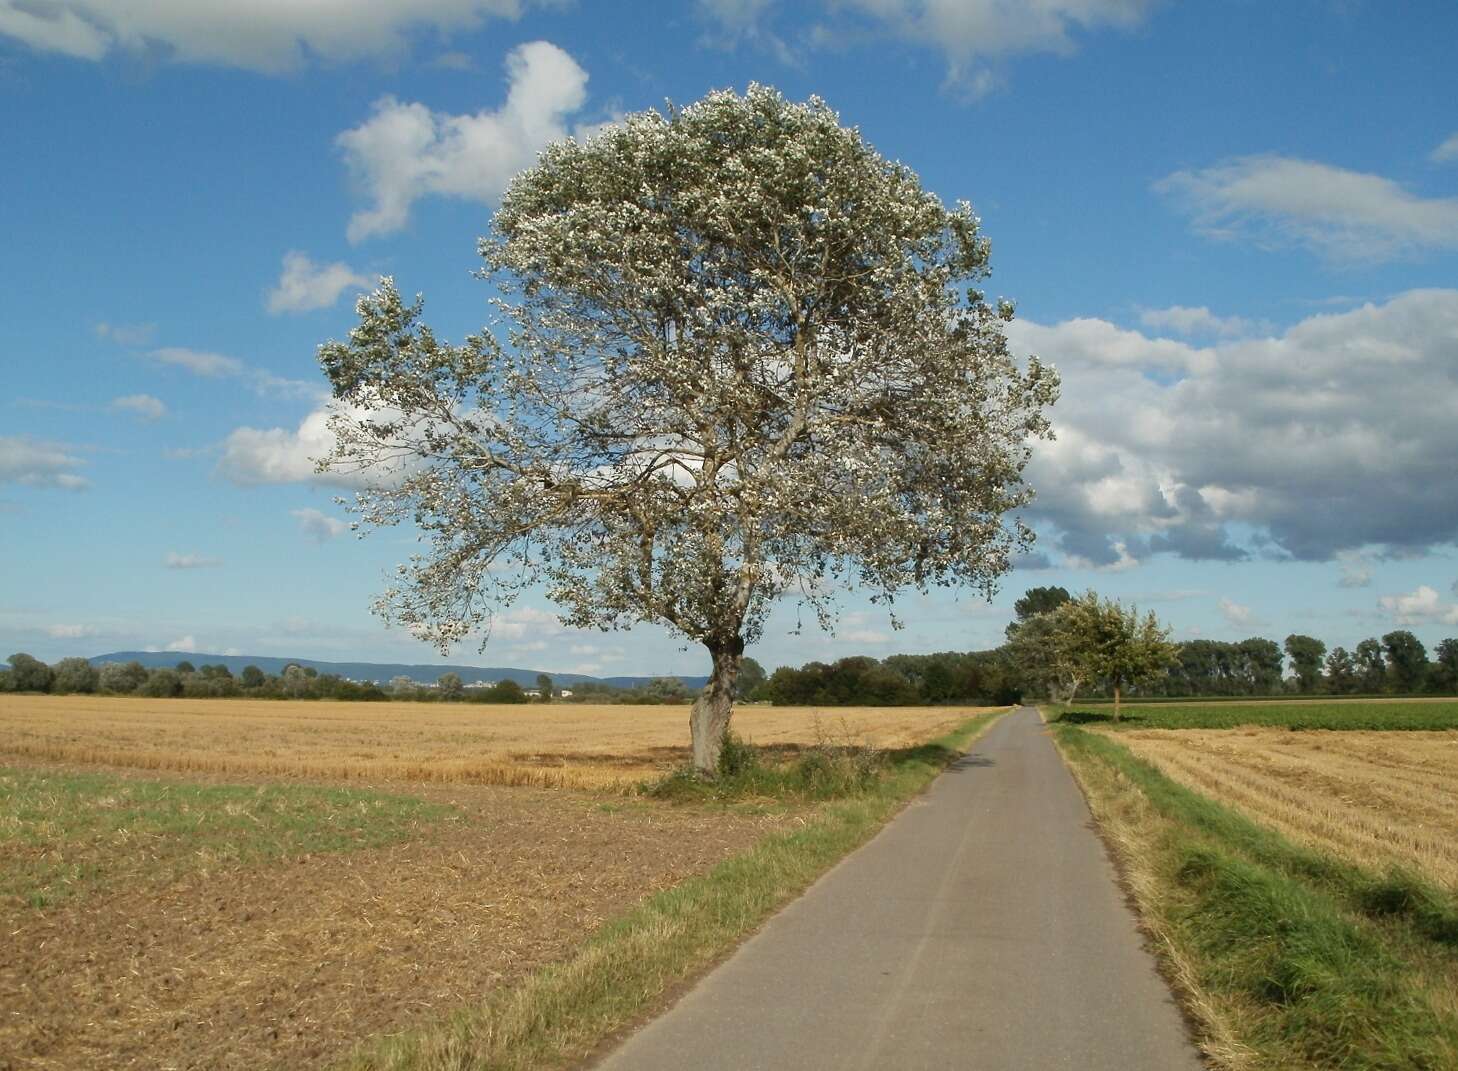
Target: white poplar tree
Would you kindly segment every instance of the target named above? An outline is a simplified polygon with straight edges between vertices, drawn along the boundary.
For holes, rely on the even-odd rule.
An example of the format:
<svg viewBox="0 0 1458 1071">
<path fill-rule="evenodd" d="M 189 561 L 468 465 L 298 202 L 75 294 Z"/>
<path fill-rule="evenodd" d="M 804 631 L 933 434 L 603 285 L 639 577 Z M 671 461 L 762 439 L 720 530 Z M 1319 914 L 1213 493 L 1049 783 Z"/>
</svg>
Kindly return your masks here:
<svg viewBox="0 0 1458 1071">
<path fill-rule="evenodd" d="M 772 89 L 752 85 L 744 96 L 719 91 L 686 108 L 635 114 L 584 142 L 557 142 L 511 184 L 479 249 L 501 321 L 457 345 L 438 340 L 389 279 L 358 303 L 359 323 L 348 339 L 319 349 L 337 400 L 337 449 L 320 467 L 386 476 L 362 490 L 356 509 L 375 526 L 412 520 L 431 542 L 377 601 L 377 610 L 445 650 L 474 633 L 488 635 L 491 617 L 526 588 L 542 583 L 568 627 L 613 629 L 654 621 L 707 648 L 712 674 L 690 717 L 695 766 L 714 772 L 745 647 L 759 637 L 773 601 L 794 592 L 831 628 L 837 592 L 854 583 L 887 604 L 902 590 L 961 585 L 989 594 L 1031 532 L 1005 517 L 1031 497 L 1021 478 L 1032 438 L 1050 435 L 1043 412 L 1057 397 L 1057 375 L 1033 358 L 1022 368 L 1008 354 L 1003 330 L 1012 306 L 988 301 L 973 285 L 987 274 L 989 247 L 968 204 L 947 209 L 906 166 L 882 158 L 820 100 L 792 104 Z"/>
</svg>

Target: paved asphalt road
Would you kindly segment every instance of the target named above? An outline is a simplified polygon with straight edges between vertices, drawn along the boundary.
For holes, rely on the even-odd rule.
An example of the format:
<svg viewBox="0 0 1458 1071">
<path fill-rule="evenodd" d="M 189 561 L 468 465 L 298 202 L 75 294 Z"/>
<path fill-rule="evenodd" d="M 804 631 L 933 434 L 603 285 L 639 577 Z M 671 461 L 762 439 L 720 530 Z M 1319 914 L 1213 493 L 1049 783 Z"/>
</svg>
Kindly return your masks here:
<svg viewBox="0 0 1458 1071">
<path fill-rule="evenodd" d="M 1194 1071 L 1202 1067 L 1168 989 L 1155 970 L 1079 793 L 1033 708 L 1023 708 L 1005 718 L 885 830 L 816 883 L 662 1016 L 635 1033 L 598 1065 L 598 1071 L 733 1071 L 798 1069 L 971 1069 L 975 1071 Z"/>
</svg>

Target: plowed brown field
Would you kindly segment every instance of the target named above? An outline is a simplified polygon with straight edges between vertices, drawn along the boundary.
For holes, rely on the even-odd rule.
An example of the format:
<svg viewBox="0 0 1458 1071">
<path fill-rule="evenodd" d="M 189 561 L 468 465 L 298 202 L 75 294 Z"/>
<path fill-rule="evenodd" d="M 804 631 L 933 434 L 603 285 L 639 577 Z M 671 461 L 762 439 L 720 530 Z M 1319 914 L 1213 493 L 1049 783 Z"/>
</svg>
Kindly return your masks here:
<svg viewBox="0 0 1458 1071">
<path fill-rule="evenodd" d="M 683 706 L 555 705 L 505 706 L 409 703 L 339 703 L 318 701 L 172 700 L 78 696 L 0 695 L 0 757 L 226 775 L 296 776 L 327 780 L 409 781 L 589 788 L 641 780 L 688 760 L 688 708 Z M 937 737 L 976 712 L 974 708 L 835 708 L 819 712 L 805 708 L 740 707 L 734 714 L 733 730 L 755 744 L 794 749 L 826 740 L 888 748 L 912 745 Z"/>
<path fill-rule="evenodd" d="M 1288 730 L 1247 728 L 1231 730 L 1125 731 L 1113 737 L 1170 777 L 1210 797 L 1230 805 L 1296 840 L 1370 868 L 1397 865 L 1415 868 L 1447 887 L 1458 890 L 1458 732 L 1292 732 Z"/>
</svg>

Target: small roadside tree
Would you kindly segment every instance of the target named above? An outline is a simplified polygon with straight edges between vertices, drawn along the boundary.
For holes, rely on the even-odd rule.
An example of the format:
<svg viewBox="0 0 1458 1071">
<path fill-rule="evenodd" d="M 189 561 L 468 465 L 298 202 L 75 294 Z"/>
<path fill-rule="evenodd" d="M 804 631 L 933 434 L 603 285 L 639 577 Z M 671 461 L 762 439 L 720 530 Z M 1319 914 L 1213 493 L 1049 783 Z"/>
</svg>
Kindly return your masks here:
<svg viewBox="0 0 1458 1071">
<path fill-rule="evenodd" d="M 1102 599 L 1091 589 L 1081 597 L 1065 604 L 1055 611 L 1058 641 L 1070 662 L 1079 668 L 1083 679 L 1104 681 L 1112 691 L 1114 699 L 1114 721 L 1120 721 L 1122 692 L 1127 687 L 1139 685 L 1160 677 L 1178 657 L 1176 646 L 1169 642 L 1169 630 L 1161 626 L 1152 611 L 1141 618 L 1136 607 L 1125 607 L 1116 600 Z"/>
<path fill-rule="evenodd" d="M 569 627 L 611 629 L 658 622 L 708 651 L 711 675 L 690 716 L 694 766 L 707 777 L 716 770 L 746 644 L 758 638 L 773 600 L 793 591 L 832 629 L 837 591 L 853 581 L 884 604 L 905 588 L 962 585 L 990 594 L 1032 532 L 1003 518 L 1030 499 L 1021 474 L 1057 391 L 1057 376 L 1034 359 L 1023 369 L 1010 357 L 1003 330 L 1013 308 L 973 288 L 988 271 L 989 245 L 967 203 L 948 210 L 906 166 L 884 159 L 818 99 L 795 105 L 770 88 L 751 86 L 745 95 L 719 91 L 686 108 L 635 113 L 585 142 L 557 142 L 512 182 L 479 249 L 499 293 L 505 339 L 490 329 L 455 346 L 438 339 L 388 280 L 357 304 L 360 321 L 347 342 L 322 345 L 319 355 L 337 398 L 335 452 L 320 467 L 374 477 L 356 510 L 372 525 L 415 522 L 432 544 L 376 603 L 381 613 L 449 651 L 528 587 L 541 583 Z"/>
<path fill-rule="evenodd" d="M 536 678 L 536 686 L 542 701 L 545 702 L 551 702 L 553 697 L 554 685 L 553 679 L 547 673 L 539 673 Z"/>
<path fill-rule="evenodd" d="M 1085 681 L 1086 666 L 1080 657 L 1077 635 L 1064 626 L 1064 620 L 1054 609 L 1033 615 L 1008 626 L 1009 639 L 1005 648 L 1022 686 L 1029 693 L 1047 696 L 1051 701 L 1071 704 L 1078 689 Z M 1069 600 L 1055 604 L 1061 608 Z"/>
</svg>

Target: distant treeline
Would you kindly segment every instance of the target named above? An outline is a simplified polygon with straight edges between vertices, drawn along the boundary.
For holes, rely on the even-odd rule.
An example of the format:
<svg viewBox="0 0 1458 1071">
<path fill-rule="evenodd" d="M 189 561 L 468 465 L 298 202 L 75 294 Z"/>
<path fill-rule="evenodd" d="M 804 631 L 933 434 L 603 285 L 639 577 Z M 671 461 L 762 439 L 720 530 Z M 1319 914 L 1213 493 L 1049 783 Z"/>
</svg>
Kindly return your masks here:
<svg viewBox="0 0 1458 1071">
<path fill-rule="evenodd" d="M 235 675 L 225 665 L 195 665 L 182 659 L 172 667 L 146 667 L 137 661 L 111 662 L 96 666 L 83 657 L 65 658 L 51 666 L 23 652 L 9 657 L 8 669 L 0 669 L 0 692 L 131 695 L 159 698 L 224 698 L 447 702 L 517 704 L 535 701 L 634 704 L 675 704 L 692 702 L 695 693 L 679 677 L 655 677 L 639 687 L 621 688 L 604 682 L 584 681 L 565 689 L 556 687 L 548 674 L 538 674 L 536 689 L 528 690 L 508 678 L 489 685 L 465 685 L 454 671 L 442 675 L 431 685 L 401 675 L 384 684 L 355 681 L 290 662 L 280 674 L 268 674 L 251 664 Z M 741 696 L 764 683 L 764 670 L 748 657 L 741 678 Z"/>
<path fill-rule="evenodd" d="M 397 678 L 385 687 L 372 682 L 356 682 L 295 664 L 286 665 L 282 673 L 270 676 L 251 664 L 235 676 L 225 665 L 196 665 L 183 659 L 171 668 L 148 668 L 135 661 L 106 663 L 98 667 L 83 658 L 65 658 L 51 666 L 22 652 L 8 658 L 9 670 L 0 670 L 0 690 L 62 694 L 136 695 L 157 698 L 327 699 L 357 701 L 413 700 L 494 703 L 527 703 L 531 698 L 517 682 L 508 679 L 486 687 L 464 688 L 457 674 L 445 674 L 435 687 L 423 687 L 408 678 Z"/>
<path fill-rule="evenodd" d="M 798 668 L 779 667 L 764 685 L 749 695 L 753 699 L 767 699 L 778 705 L 814 705 L 896 706 L 953 703 L 976 705 L 1003 705 L 1017 701 L 1022 691 L 1012 666 L 999 650 L 978 652 L 947 652 L 925 655 L 895 655 L 882 660 L 864 656 L 844 658 L 830 664 L 814 661 Z"/>
</svg>

